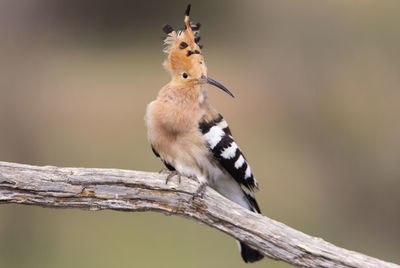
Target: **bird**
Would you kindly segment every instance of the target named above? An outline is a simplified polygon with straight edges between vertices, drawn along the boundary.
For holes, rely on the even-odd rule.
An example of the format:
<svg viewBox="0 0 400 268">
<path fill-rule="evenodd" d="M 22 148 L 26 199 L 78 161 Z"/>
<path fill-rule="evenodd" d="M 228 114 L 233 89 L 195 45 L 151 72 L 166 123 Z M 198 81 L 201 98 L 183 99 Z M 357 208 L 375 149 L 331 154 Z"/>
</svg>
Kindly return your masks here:
<svg viewBox="0 0 400 268">
<path fill-rule="evenodd" d="M 171 76 L 171 81 L 161 88 L 156 99 L 147 105 L 145 118 L 148 140 L 154 153 L 165 165 L 170 173 L 165 182 L 175 175 L 184 176 L 197 179 L 200 183 L 200 187 L 195 193 L 201 196 L 207 186 L 211 187 L 226 198 L 255 213 L 261 213 L 253 193 L 258 188 L 258 184 L 245 157 L 232 136 L 231 130 L 223 117 L 209 102 L 207 85 L 212 85 L 224 91 L 232 97 L 235 97 L 227 88 L 207 75 L 207 70 L 202 51 L 202 47 L 199 43 L 200 37 L 199 33 L 200 23 L 192 23 L 189 18 L 191 5 L 189 3 L 184 14 L 185 29 L 175 31 L 172 26 L 166 24 L 162 28 L 167 35 L 164 41 L 164 52 L 168 55 L 163 64 Z M 242 242 L 238 241 L 239 248 L 244 262 L 253 262 L 261 260 L 264 256 L 258 251 Z"/>
</svg>

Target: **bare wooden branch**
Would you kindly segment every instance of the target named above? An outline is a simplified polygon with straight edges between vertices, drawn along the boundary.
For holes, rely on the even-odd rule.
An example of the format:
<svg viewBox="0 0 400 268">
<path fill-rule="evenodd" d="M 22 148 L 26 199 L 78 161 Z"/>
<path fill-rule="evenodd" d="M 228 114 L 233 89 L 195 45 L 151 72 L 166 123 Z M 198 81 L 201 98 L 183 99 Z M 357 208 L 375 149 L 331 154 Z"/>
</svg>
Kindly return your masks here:
<svg viewBox="0 0 400 268">
<path fill-rule="evenodd" d="M 174 214 L 193 219 L 197 221 L 218 229 L 237 239 L 245 242 L 272 259 L 281 260 L 299 267 L 400 267 L 400 266 L 338 247 L 319 238 L 310 236 L 264 216 L 253 213 L 224 198 L 211 188 L 207 188 L 203 197 L 191 199 L 199 186 L 197 182 L 191 179 L 183 178 L 182 183 L 173 180 L 165 185 L 165 174 L 115 169 L 81 168 L 61 168 L 50 166 L 35 166 L 4 162 L 0 162 L 0 204 L 14 203 L 59 208 L 77 208 L 95 210 L 109 209 L 127 211 L 157 211 L 168 214 Z"/>
</svg>

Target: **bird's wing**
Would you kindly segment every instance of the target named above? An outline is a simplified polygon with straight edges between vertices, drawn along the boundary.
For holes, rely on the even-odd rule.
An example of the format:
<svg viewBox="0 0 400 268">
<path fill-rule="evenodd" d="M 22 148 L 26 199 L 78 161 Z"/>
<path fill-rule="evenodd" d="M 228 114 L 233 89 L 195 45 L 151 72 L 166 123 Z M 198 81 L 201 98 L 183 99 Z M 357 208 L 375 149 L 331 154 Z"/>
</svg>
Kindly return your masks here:
<svg viewBox="0 0 400 268">
<path fill-rule="evenodd" d="M 167 168 L 167 169 L 171 171 L 175 171 L 175 168 L 169 163 L 163 159 L 155 149 L 152 144 L 151 146 L 152 150 L 154 154 L 155 154 L 157 158 L 161 160 Z"/>
<path fill-rule="evenodd" d="M 199 128 L 207 145 L 214 157 L 219 163 L 239 184 L 244 192 L 249 196 L 249 200 L 259 212 L 258 206 L 251 191 L 258 188 L 258 184 L 252 173 L 251 169 L 242 152 L 234 140 L 227 123 L 220 114 L 214 120 L 208 121 L 203 120 L 199 124 Z"/>
</svg>

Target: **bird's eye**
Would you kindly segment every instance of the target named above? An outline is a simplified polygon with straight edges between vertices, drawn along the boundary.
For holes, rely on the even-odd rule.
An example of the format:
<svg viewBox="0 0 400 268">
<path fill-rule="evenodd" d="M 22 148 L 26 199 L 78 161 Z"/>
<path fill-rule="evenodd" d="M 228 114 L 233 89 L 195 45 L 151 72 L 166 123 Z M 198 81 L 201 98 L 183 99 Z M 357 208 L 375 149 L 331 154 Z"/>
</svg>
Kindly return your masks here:
<svg viewBox="0 0 400 268">
<path fill-rule="evenodd" d="M 186 49 L 184 48 L 188 47 L 188 44 L 185 42 L 181 42 L 179 46 L 181 50 L 182 49 Z"/>
<path fill-rule="evenodd" d="M 182 75 L 182 76 L 185 80 L 188 76 L 188 74 L 184 72 Z"/>
</svg>

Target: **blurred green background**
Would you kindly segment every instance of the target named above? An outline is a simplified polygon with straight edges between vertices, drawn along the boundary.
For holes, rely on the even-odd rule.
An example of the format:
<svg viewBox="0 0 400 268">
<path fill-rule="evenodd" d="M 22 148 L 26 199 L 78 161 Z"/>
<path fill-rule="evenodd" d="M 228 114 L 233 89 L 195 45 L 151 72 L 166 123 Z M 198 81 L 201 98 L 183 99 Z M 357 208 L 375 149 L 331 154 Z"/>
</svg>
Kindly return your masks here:
<svg viewBox="0 0 400 268">
<path fill-rule="evenodd" d="M 263 214 L 309 234 L 321 237 L 340 246 L 400 264 L 400 104 L 400 33 L 400 1 L 279 1 L 192 1 L 192 20 L 201 23 L 203 49 L 210 76 L 227 86 L 236 95 L 234 100 L 213 87 L 209 89 L 211 101 L 228 121 L 238 143 L 246 154 L 261 188 L 257 195 Z M 153 155 L 147 142 L 143 117 L 146 106 L 169 79 L 161 64 L 163 60 L 161 24 L 170 23 L 175 28 L 183 26 L 183 14 L 187 1 L 114 1 L 0 0 L 0 160 L 40 165 L 117 168 L 157 171 L 163 166 Z M 94 212 L 75 210 L 60 210 L 4 204 L 0 209 L 0 267 L 244 267 L 232 237 L 187 219 L 153 213 Z M 283 263 L 267 259 L 251 267 L 291 267 Z"/>
</svg>

